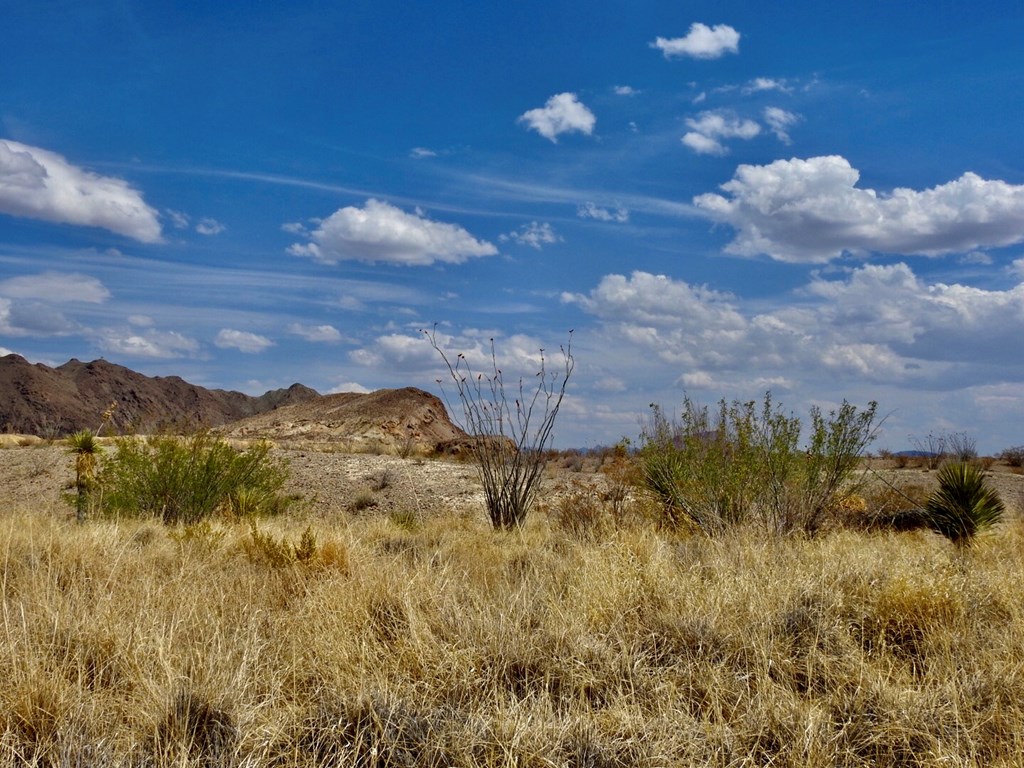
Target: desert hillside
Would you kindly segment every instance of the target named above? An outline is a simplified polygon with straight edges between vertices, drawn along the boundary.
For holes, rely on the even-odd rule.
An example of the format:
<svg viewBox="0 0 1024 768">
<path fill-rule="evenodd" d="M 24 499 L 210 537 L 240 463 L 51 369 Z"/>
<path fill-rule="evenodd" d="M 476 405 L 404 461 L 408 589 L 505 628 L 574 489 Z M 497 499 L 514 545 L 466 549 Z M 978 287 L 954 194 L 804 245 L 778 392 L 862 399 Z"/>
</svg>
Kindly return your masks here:
<svg viewBox="0 0 1024 768">
<path fill-rule="evenodd" d="M 86 363 L 73 359 L 58 367 L 30 363 L 23 357 L 13 354 L 0 357 L 0 431 L 57 437 L 83 429 L 97 429 L 106 410 L 114 403 L 113 426 L 117 431 L 147 431 L 172 425 L 191 428 L 216 426 L 281 406 L 320 397 L 316 391 L 300 384 L 267 392 L 257 397 L 238 392 L 204 388 L 177 377 L 151 377 L 101 359 Z"/>
</svg>

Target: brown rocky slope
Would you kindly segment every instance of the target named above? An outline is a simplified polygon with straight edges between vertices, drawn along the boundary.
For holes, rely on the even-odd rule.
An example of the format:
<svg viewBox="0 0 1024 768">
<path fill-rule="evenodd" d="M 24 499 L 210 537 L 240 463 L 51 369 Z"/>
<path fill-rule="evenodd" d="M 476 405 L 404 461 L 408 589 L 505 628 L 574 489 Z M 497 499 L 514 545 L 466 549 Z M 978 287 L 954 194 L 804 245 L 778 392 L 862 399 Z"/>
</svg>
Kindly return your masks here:
<svg viewBox="0 0 1024 768">
<path fill-rule="evenodd" d="M 366 394 L 340 393 L 288 405 L 229 424 L 220 430 L 228 438 L 242 440 L 269 439 L 276 443 L 288 443 L 353 452 L 377 452 L 405 454 L 456 450 L 468 436 L 452 423 L 441 399 L 422 390 L 408 387 L 394 390 L 380 390 Z"/>
<path fill-rule="evenodd" d="M 192 428 L 217 426 L 284 405 L 320 398 L 316 391 L 299 384 L 255 397 L 234 391 L 212 390 L 191 384 L 178 377 L 150 377 L 101 359 L 86 363 L 75 359 L 55 368 L 29 362 L 23 357 L 14 354 L 0 357 L 0 430 L 51 437 L 66 435 L 81 429 L 98 429 L 105 410 L 114 402 L 113 424 L 114 430 L 144 432 L 171 425 Z"/>
</svg>

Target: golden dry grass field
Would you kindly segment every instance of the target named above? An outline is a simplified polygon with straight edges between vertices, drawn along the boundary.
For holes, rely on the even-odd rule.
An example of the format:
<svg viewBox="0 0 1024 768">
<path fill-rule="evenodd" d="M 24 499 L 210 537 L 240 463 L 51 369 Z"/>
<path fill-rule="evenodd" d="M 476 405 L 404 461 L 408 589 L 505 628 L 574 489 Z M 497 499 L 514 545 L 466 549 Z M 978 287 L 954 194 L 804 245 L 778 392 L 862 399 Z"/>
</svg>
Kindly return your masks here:
<svg viewBox="0 0 1024 768">
<path fill-rule="evenodd" d="M 812 538 L 763 537 L 745 529 L 710 539 L 661 530 L 644 515 L 644 503 L 615 495 L 615 483 L 596 473 L 562 471 L 549 476 L 542 503 L 520 531 L 491 530 L 469 464 L 291 451 L 292 489 L 309 497 L 287 515 L 251 524 L 215 522 L 177 529 L 149 521 L 74 521 L 74 508 L 59 498 L 73 476 L 71 458 L 57 447 L 0 449 L 0 586 L 3 596 L 0 636 L 0 766 L 573 766 L 1011 766 L 1024 764 L 1024 537 L 1018 495 L 1008 499 L 1014 514 L 962 551 L 935 534 L 837 530 Z M 1020 476 L 999 478 L 1008 495 L 1020 494 Z M 361 493 L 375 502 L 357 511 L 351 501 Z"/>
</svg>

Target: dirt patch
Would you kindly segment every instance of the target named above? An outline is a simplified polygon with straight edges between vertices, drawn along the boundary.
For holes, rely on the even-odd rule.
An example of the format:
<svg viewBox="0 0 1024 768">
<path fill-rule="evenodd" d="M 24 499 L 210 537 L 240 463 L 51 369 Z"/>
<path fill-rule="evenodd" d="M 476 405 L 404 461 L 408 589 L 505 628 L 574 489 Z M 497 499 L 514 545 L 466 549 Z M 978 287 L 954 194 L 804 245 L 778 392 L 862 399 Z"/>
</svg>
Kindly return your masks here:
<svg viewBox="0 0 1024 768">
<path fill-rule="evenodd" d="M 288 463 L 289 477 L 284 492 L 297 498 L 297 510 L 314 515 L 330 517 L 349 513 L 386 515 L 396 511 L 412 511 L 418 514 L 485 514 L 483 491 L 473 463 L 446 459 L 404 458 L 389 455 L 355 454 L 300 449 L 274 448 L 270 455 Z M 42 443 L 28 446 L 15 445 L 0 449 L 0 497 L 6 510 L 35 508 L 60 514 L 73 515 L 73 506 L 62 497 L 73 490 L 74 460 L 62 445 Z M 544 476 L 541 498 L 550 502 L 579 484 L 600 485 L 606 480 L 603 475 L 590 472 L 571 472 L 552 462 Z"/>
</svg>

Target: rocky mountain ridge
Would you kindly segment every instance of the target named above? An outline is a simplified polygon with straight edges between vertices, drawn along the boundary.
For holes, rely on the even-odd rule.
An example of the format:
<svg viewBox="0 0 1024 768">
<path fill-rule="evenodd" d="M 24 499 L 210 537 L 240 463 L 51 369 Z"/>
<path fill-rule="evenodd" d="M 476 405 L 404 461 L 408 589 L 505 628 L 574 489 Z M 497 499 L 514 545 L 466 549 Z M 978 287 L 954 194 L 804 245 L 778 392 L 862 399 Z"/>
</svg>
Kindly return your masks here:
<svg viewBox="0 0 1024 768">
<path fill-rule="evenodd" d="M 320 398 L 319 392 L 300 384 L 252 396 L 240 392 L 206 388 L 188 383 L 179 377 L 150 377 L 102 359 L 86 362 L 73 359 L 55 368 L 31 363 L 19 355 L 0 356 L 0 430 L 49 437 L 59 437 L 81 429 L 98 429 L 105 411 L 113 404 L 111 428 L 121 432 L 134 431 L 143 432 L 172 427 L 191 428 L 215 427 L 285 405 Z"/>
</svg>

